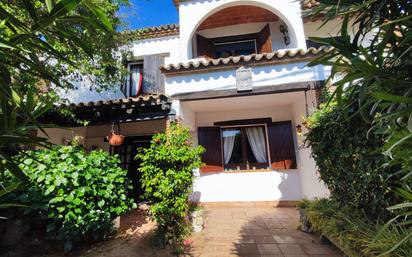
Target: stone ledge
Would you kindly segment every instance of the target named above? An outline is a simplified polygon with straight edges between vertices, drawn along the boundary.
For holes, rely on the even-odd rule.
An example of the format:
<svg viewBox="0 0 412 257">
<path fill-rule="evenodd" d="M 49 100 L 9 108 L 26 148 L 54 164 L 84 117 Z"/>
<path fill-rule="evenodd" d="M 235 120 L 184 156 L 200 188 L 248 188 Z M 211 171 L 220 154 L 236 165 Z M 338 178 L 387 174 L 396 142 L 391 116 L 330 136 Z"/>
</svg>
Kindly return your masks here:
<svg viewBox="0 0 412 257">
<path fill-rule="evenodd" d="M 201 202 L 197 203 L 201 206 L 206 207 L 214 207 L 214 208 L 218 207 L 223 208 L 244 207 L 296 207 L 299 201 L 258 201 L 252 202 L 248 201 L 242 202 L 244 201 L 237 201 L 235 202 Z"/>
</svg>

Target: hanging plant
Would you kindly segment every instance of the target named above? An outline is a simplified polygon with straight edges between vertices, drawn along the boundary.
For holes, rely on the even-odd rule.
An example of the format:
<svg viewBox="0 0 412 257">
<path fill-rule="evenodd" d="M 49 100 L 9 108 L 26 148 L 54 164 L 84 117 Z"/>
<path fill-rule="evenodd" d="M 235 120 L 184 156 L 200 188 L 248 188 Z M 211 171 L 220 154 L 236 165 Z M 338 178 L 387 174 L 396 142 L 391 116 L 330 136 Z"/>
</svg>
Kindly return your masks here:
<svg viewBox="0 0 412 257">
<path fill-rule="evenodd" d="M 114 124 L 113 122 L 112 127 L 110 134 L 107 137 L 107 139 L 110 145 L 114 146 L 118 146 L 122 145 L 123 141 L 125 137 L 126 136 L 121 135 L 120 129 L 120 125 L 118 123 L 119 133 L 120 134 L 116 134 L 114 130 Z"/>
</svg>

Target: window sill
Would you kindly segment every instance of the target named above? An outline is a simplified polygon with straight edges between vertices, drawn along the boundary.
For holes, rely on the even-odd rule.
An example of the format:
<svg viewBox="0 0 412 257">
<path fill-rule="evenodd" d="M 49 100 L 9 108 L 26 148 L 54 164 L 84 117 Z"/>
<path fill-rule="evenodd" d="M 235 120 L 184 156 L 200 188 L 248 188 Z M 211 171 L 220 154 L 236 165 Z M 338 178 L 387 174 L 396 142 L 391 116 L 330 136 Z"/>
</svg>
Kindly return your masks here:
<svg viewBox="0 0 412 257">
<path fill-rule="evenodd" d="M 298 171 L 298 169 L 285 169 L 281 170 L 271 169 L 257 169 L 253 170 L 225 170 L 222 172 L 219 173 L 251 173 L 268 172 L 274 172 L 285 173 L 294 171 Z"/>
</svg>

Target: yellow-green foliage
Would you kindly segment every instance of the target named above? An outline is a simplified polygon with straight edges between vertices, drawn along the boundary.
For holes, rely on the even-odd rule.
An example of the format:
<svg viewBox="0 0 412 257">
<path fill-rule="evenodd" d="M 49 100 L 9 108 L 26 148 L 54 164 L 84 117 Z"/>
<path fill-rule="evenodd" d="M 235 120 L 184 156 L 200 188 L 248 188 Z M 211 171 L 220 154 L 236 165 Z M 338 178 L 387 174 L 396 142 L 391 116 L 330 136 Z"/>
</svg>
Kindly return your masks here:
<svg viewBox="0 0 412 257">
<path fill-rule="evenodd" d="M 169 130 L 165 133 L 161 133 L 154 135 L 150 148 L 141 150 L 137 157 L 143 161 L 139 170 L 142 174 L 142 185 L 145 191 L 145 198 L 149 200 L 151 204 L 150 210 L 155 221 L 157 222 L 160 234 L 164 236 L 166 241 L 172 241 L 175 246 L 179 246 L 182 242 L 184 237 L 187 232 L 187 224 L 186 219 L 189 209 L 189 197 L 194 179 L 193 170 L 200 167 L 202 163 L 200 157 L 204 150 L 201 146 L 194 147 L 191 142 L 191 137 L 188 129 L 176 124 L 172 124 Z"/>
<path fill-rule="evenodd" d="M 366 218 L 363 214 L 357 212 L 347 206 L 339 204 L 331 200 L 322 199 L 305 203 L 305 212 L 313 230 L 317 231 L 326 236 L 345 252 L 350 257 L 388 256 L 395 257 L 401 257 L 412 256 L 412 240 L 406 241 L 393 250 L 409 232 L 405 229 L 394 224 L 387 226 L 379 222 L 372 222 Z"/>
</svg>

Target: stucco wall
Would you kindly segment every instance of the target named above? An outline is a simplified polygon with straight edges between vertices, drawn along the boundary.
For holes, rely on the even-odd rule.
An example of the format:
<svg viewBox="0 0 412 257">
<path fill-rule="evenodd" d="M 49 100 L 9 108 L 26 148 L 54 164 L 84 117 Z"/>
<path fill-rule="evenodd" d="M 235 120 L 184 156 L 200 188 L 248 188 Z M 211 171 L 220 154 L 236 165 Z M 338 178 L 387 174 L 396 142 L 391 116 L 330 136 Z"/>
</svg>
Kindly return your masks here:
<svg viewBox="0 0 412 257">
<path fill-rule="evenodd" d="M 300 179 L 300 175 L 298 171 L 287 171 L 283 172 L 271 171 L 263 172 L 241 172 L 225 173 L 227 172 L 208 174 L 201 174 L 197 173 L 197 178 L 195 182 L 191 199 L 195 201 L 206 202 L 225 202 L 248 201 L 293 201 L 301 199 Z"/>
<path fill-rule="evenodd" d="M 289 63 L 278 65 L 273 65 L 252 67 L 252 83 L 255 88 L 266 86 L 273 86 L 299 82 L 318 81 L 326 79 L 330 73 L 330 69 L 322 66 L 310 67 L 306 67 L 307 62 L 301 62 L 297 63 Z M 230 70 L 216 71 L 205 73 L 186 74 L 175 76 L 168 76 L 165 80 L 165 86 L 166 94 L 172 96 L 183 93 L 207 91 L 214 90 L 219 90 L 236 89 L 236 69 L 234 68 Z"/>
<path fill-rule="evenodd" d="M 323 184 L 319 182 L 314 161 L 310 157 L 310 149 L 300 149 L 304 138 L 299 138 L 294 130 L 295 149 L 298 165 L 297 170 L 278 171 L 274 170 L 261 172 L 237 172 L 203 173 L 196 172 L 197 177 L 193 189 L 194 193 L 193 200 L 204 202 L 249 201 L 290 201 L 318 197 L 327 196 L 327 191 Z M 305 97 L 303 92 L 288 93 L 247 97 L 238 97 L 200 101 L 186 102 L 181 103 L 181 109 L 191 109 L 195 114 L 194 126 L 196 130 L 191 132 L 197 144 L 197 127 L 212 126 L 214 122 L 232 120 L 270 117 L 274 121 L 280 121 L 291 120 L 293 128 L 302 121 L 302 117 L 306 114 Z M 308 93 L 308 107 L 311 108 L 314 103 L 314 94 Z"/>
<path fill-rule="evenodd" d="M 291 41 L 289 48 L 299 48 L 306 49 L 306 45 L 304 35 L 303 24 L 301 16 L 301 9 L 299 1 L 291 0 L 279 0 L 275 1 L 271 0 L 209 0 L 207 1 L 199 1 L 181 2 L 179 9 L 180 31 L 180 57 L 182 61 L 185 61 L 193 58 L 192 52 L 192 39 L 199 25 L 211 15 L 227 7 L 242 5 L 252 5 L 266 9 L 276 14 L 289 28 Z"/>
<path fill-rule="evenodd" d="M 180 61 L 179 50 L 179 36 L 168 36 L 170 37 L 165 37 L 135 41 L 131 43 L 131 50 L 134 56 L 139 57 L 139 56 L 161 54 L 166 56 L 165 63 L 174 63 Z"/>
<path fill-rule="evenodd" d="M 54 144 L 58 144 L 67 145 L 68 142 L 73 139 L 74 136 L 80 136 L 84 137 L 83 143 L 86 148 L 94 147 L 108 151 L 109 149 L 109 144 L 103 139 L 109 134 L 111 129 L 111 125 L 102 125 L 100 126 L 80 127 L 76 128 L 58 129 L 54 128 L 46 129 L 46 131 L 50 137 L 50 141 Z M 162 132 L 165 130 L 166 122 L 165 120 L 155 120 L 153 121 L 147 121 L 128 123 L 121 124 L 121 134 L 125 136 L 136 136 L 151 135 L 158 132 Z M 119 133 L 118 127 L 115 125 L 115 132 Z"/>
<path fill-rule="evenodd" d="M 246 34 L 257 33 L 261 31 L 268 22 L 260 22 L 258 23 L 251 23 L 228 26 L 211 29 L 207 29 L 196 32 L 204 37 L 209 38 L 213 38 L 231 36 L 241 35 Z M 269 22 L 270 28 L 271 37 L 272 45 L 272 50 L 276 51 L 288 48 L 290 46 L 286 46 L 284 42 L 283 36 L 279 29 L 279 25 L 284 24 L 281 20 L 276 22 Z M 194 36 L 192 39 L 193 53 L 193 57 L 196 57 L 197 49 L 196 37 Z"/>
<path fill-rule="evenodd" d="M 312 199 L 318 197 L 329 197 L 329 191 L 325 185 L 320 179 L 317 170 L 316 163 L 311 156 L 311 152 L 310 148 L 304 147 L 297 151 L 298 156 L 297 160 L 301 178 L 301 184 L 302 196 L 303 198 Z M 302 124 L 303 117 L 307 116 L 306 115 L 306 106 L 305 101 L 297 101 L 292 104 L 293 114 L 295 124 Z M 309 114 L 313 112 L 314 108 L 316 105 L 315 95 L 314 91 L 310 91 L 307 93 L 308 103 L 308 110 Z M 299 136 L 301 137 L 297 137 L 298 145 L 302 145 L 304 140 L 304 136 Z M 306 132 L 305 128 L 302 126 L 304 131 L 302 132 L 305 133 Z M 304 92 L 299 93 L 304 97 Z"/>
</svg>

